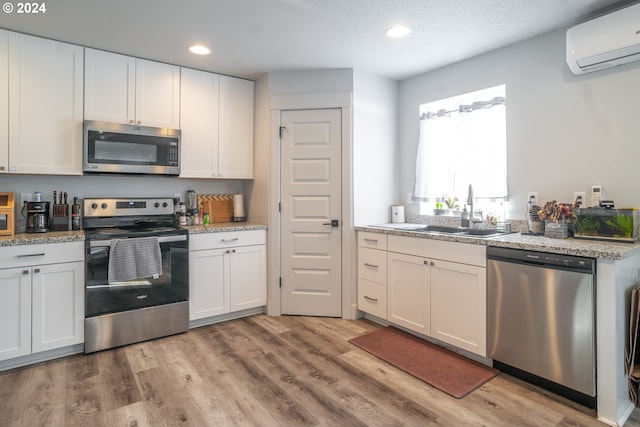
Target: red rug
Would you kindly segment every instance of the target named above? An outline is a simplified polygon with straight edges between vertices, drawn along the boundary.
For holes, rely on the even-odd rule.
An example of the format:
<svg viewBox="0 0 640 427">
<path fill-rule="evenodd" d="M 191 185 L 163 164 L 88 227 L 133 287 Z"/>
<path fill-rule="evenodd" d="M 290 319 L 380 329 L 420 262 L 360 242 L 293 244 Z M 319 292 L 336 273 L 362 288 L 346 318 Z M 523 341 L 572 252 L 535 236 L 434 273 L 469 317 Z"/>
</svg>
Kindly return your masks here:
<svg viewBox="0 0 640 427">
<path fill-rule="evenodd" d="M 387 327 L 349 340 L 349 342 L 425 382 L 454 397 L 460 399 L 498 374 L 497 370 L 411 335 L 393 327 Z"/>
</svg>

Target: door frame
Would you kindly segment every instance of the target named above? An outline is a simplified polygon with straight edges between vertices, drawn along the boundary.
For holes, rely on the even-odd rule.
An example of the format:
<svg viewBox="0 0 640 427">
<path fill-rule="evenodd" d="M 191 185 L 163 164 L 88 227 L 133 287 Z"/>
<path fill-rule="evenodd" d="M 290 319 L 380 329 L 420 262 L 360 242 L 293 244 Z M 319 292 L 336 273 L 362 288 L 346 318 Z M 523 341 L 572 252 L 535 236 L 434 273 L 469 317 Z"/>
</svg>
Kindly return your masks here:
<svg viewBox="0 0 640 427">
<path fill-rule="evenodd" d="M 281 230 L 279 206 L 281 199 L 280 185 L 281 177 L 281 157 L 279 129 L 281 125 L 281 116 L 283 111 L 291 110 L 322 109 L 341 109 L 342 166 L 341 164 L 342 177 L 341 200 L 342 206 L 341 247 L 342 319 L 357 319 L 356 279 L 353 267 L 356 261 L 356 244 L 353 223 L 352 189 L 353 185 L 352 160 L 352 93 L 312 93 L 310 94 L 276 95 L 270 96 L 270 156 L 268 228 L 269 269 L 267 315 L 281 316 L 281 290 L 279 285 L 281 274 Z"/>
</svg>

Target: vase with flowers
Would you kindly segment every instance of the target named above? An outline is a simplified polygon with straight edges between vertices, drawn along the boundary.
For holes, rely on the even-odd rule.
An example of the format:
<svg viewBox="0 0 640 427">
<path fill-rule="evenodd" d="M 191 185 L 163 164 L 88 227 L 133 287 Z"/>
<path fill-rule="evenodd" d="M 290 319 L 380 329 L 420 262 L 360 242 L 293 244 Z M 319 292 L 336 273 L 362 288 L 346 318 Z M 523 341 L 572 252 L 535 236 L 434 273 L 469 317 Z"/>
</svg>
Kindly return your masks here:
<svg viewBox="0 0 640 427">
<path fill-rule="evenodd" d="M 546 203 L 538 212 L 539 219 L 545 222 L 545 237 L 562 238 L 567 238 L 569 234 L 569 228 L 568 224 L 571 223 L 575 215 L 573 206 L 569 204 L 559 203 L 555 200 Z"/>
</svg>

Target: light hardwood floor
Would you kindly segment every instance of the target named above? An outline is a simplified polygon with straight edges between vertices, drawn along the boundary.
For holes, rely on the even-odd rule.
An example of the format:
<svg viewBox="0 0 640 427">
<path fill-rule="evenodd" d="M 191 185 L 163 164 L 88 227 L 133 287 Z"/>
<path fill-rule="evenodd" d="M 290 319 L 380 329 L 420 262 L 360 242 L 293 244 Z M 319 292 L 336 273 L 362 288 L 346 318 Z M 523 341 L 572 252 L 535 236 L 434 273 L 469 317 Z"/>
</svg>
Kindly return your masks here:
<svg viewBox="0 0 640 427">
<path fill-rule="evenodd" d="M 73 356 L 0 374 L 0 426 L 234 426 L 393 426 L 603 426 L 595 418 L 594 412 L 504 374 L 500 375 L 460 400 L 451 397 L 349 344 L 348 339 L 381 327 L 366 320 L 349 321 L 340 319 L 257 315 L 252 317 L 194 329 L 187 333 L 88 355 Z M 637 410 L 626 426 L 640 426 Z"/>
</svg>

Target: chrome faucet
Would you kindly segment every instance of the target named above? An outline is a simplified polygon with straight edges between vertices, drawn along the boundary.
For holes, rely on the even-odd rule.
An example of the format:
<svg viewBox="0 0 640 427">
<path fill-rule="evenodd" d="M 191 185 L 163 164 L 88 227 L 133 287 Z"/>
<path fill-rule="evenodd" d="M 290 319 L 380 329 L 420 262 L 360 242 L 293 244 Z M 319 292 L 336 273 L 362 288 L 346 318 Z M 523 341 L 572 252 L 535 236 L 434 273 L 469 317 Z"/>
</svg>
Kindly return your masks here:
<svg viewBox="0 0 640 427">
<path fill-rule="evenodd" d="M 471 184 L 469 184 L 467 203 L 470 207 L 469 218 L 469 228 L 475 228 L 475 224 L 483 223 L 482 222 L 482 218 L 476 218 L 475 215 L 473 196 L 473 188 Z"/>
</svg>

